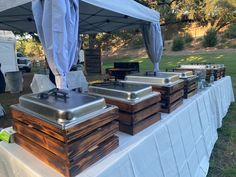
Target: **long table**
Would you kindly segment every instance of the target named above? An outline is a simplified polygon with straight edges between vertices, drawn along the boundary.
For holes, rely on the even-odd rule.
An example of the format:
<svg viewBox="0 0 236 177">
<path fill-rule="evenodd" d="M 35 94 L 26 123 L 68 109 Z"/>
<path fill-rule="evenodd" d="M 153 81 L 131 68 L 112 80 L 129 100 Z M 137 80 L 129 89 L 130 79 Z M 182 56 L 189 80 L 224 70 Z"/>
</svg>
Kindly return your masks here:
<svg viewBox="0 0 236 177">
<path fill-rule="evenodd" d="M 222 121 L 228 111 L 231 102 L 234 102 L 234 95 L 232 86 L 231 77 L 228 76 L 216 82 L 213 86 L 208 88 L 189 99 L 184 101 L 183 105 L 171 114 L 162 114 L 162 119 L 158 122 L 135 136 L 131 136 L 120 132 L 118 134 L 120 141 L 120 146 L 116 150 L 81 173 L 76 177 L 204 177 L 208 174 L 209 161 L 214 145 L 218 138 L 217 131 L 222 125 Z M 16 144 L 7 144 L 1 141 L 0 146 L 0 177 L 58 177 L 62 176 Z"/>
</svg>

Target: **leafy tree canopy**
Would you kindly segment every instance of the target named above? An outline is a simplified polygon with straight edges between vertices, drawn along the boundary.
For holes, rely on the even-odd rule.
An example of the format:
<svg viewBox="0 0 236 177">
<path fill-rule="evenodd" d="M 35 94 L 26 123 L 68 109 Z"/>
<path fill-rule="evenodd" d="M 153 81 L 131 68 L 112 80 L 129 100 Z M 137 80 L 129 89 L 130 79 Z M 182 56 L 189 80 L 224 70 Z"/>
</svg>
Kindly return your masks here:
<svg viewBox="0 0 236 177">
<path fill-rule="evenodd" d="M 203 25 L 211 24 L 211 26 L 217 30 L 219 30 L 224 27 L 232 23 L 236 23 L 236 0 L 135 0 L 149 7 L 159 11 L 161 15 L 161 21 L 162 25 L 179 22 L 193 21 Z"/>
</svg>

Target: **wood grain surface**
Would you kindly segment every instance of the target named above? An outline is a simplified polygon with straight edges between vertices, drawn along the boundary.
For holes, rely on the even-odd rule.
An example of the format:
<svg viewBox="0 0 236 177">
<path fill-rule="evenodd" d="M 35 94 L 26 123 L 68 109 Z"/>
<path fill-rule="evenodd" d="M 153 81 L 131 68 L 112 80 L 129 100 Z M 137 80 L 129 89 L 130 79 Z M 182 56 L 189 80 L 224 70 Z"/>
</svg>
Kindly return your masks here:
<svg viewBox="0 0 236 177">
<path fill-rule="evenodd" d="M 143 101 L 136 104 L 130 104 L 126 102 L 123 102 L 118 100 L 106 98 L 105 97 L 106 103 L 114 105 L 116 105 L 119 109 L 120 110 L 125 112 L 134 113 L 144 109 L 145 108 L 158 102 L 161 100 L 161 96 L 160 94 L 155 96 L 154 96 Z"/>
<path fill-rule="evenodd" d="M 136 124 L 132 125 L 128 125 L 120 123 L 119 126 L 120 131 L 124 132 L 131 135 L 134 135 L 140 132 L 146 128 L 157 122 L 161 117 L 160 113 L 156 113 L 152 115 Z"/>
</svg>

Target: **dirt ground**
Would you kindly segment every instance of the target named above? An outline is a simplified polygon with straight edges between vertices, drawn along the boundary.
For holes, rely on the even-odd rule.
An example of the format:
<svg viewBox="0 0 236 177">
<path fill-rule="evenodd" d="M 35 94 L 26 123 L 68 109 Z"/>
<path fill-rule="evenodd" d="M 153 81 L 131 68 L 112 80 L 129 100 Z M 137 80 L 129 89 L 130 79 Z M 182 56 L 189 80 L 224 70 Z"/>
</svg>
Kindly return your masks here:
<svg viewBox="0 0 236 177">
<path fill-rule="evenodd" d="M 11 126 L 11 116 L 9 110 L 10 110 L 9 107 L 14 104 L 17 104 L 20 95 L 26 94 L 31 92 L 30 85 L 31 82 L 33 77 L 33 73 L 24 73 L 23 76 L 24 81 L 23 86 L 23 92 L 19 94 L 12 94 L 8 92 L 9 93 L 0 94 L 0 103 L 4 108 L 6 112 L 6 116 L 5 116 L 2 118 L 0 118 L 0 128 L 3 128 Z"/>
</svg>

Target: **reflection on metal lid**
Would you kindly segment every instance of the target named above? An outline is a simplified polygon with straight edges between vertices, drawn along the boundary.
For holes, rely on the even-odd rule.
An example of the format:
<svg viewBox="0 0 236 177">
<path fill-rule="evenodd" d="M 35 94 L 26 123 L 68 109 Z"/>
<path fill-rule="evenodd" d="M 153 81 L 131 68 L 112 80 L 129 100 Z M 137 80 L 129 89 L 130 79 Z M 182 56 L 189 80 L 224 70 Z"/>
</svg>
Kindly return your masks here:
<svg viewBox="0 0 236 177">
<path fill-rule="evenodd" d="M 176 74 L 180 76 L 178 77 L 182 79 L 183 78 L 193 77 L 194 76 L 192 71 L 179 71 L 175 72 L 169 72 L 167 73 Z"/>
<path fill-rule="evenodd" d="M 89 87 L 89 94 L 99 95 L 100 96 L 107 98 L 117 99 L 121 101 L 130 102 L 140 101 L 142 99 L 146 98 L 150 96 L 153 96 L 152 88 L 151 86 L 143 85 L 131 84 L 119 82 L 106 82 L 104 83 L 94 84 L 90 86 Z"/>
<path fill-rule="evenodd" d="M 74 92 L 70 92 L 68 97 L 66 99 L 62 99 L 57 97 L 51 96 L 46 97 L 48 98 L 41 98 L 40 99 L 39 94 L 32 94 L 21 96 L 19 100 L 19 106 L 24 109 L 29 110 L 29 111 L 40 115 L 46 120 L 51 123 L 56 124 L 65 124 L 73 122 L 78 122 L 82 121 L 80 119 L 88 114 L 105 108 L 106 106 L 104 98 L 99 97 L 95 96 L 87 95 Z"/>
<path fill-rule="evenodd" d="M 168 85 L 173 84 L 179 80 L 179 76 L 180 75 L 166 72 L 160 72 L 156 73 L 152 72 L 147 72 L 143 74 L 139 74 L 131 75 L 126 76 L 126 81 L 131 82 L 135 82 L 150 83 L 151 85 L 155 84 L 156 85 Z"/>
</svg>

